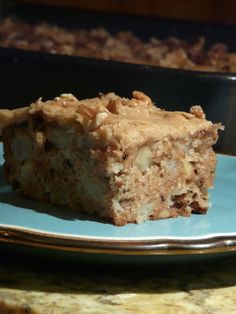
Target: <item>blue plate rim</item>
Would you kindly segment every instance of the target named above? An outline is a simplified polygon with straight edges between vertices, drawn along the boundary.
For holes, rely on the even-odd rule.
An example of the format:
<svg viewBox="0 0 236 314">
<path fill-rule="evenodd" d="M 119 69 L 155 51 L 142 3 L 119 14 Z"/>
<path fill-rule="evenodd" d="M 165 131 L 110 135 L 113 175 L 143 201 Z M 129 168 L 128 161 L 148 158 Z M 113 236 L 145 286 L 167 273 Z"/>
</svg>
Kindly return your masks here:
<svg viewBox="0 0 236 314">
<path fill-rule="evenodd" d="M 91 237 L 71 236 L 54 233 L 44 232 L 27 228 L 12 226 L 0 225 L 0 242 L 4 243 L 21 245 L 36 248 L 43 248 L 52 250 L 68 252 L 69 251 L 80 253 L 113 254 L 111 255 L 181 255 L 204 254 L 224 253 L 229 252 L 236 251 L 236 233 L 231 233 L 227 234 L 221 233 L 212 234 L 208 236 L 192 237 L 156 237 L 140 239 L 117 239 L 97 237 Z"/>
</svg>

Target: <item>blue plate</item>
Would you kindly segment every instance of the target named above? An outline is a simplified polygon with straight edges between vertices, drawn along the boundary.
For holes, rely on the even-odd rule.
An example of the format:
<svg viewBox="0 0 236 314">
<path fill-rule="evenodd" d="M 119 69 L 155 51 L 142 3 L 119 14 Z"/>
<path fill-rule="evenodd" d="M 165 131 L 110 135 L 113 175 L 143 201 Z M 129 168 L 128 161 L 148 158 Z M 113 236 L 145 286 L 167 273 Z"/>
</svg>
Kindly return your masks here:
<svg viewBox="0 0 236 314">
<path fill-rule="evenodd" d="M 130 224 L 120 227 L 79 214 L 26 199 L 11 190 L 10 186 L 5 182 L 3 174 L 3 158 L 2 145 L 0 145 L 0 243 L 15 244 L 34 248 L 78 253 L 83 254 L 100 254 L 114 256 L 149 256 L 153 255 L 158 256 L 212 254 L 219 254 L 236 251 L 236 157 L 223 155 L 217 155 L 218 161 L 214 188 L 211 192 L 211 207 L 206 215 L 193 215 L 187 218 L 181 217 L 174 219 L 169 219 L 153 221 L 149 221 L 139 225 L 135 224 Z"/>
</svg>

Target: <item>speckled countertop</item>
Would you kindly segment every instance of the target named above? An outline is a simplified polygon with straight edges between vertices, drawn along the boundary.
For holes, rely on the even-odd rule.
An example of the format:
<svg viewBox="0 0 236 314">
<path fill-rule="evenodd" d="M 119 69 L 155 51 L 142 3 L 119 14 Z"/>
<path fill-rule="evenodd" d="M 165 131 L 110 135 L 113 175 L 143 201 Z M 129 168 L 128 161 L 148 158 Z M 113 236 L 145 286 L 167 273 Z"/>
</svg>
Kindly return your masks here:
<svg viewBox="0 0 236 314">
<path fill-rule="evenodd" d="M 177 314 L 213 314 L 236 313 L 236 256 L 219 260 L 213 260 L 209 263 L 186 265 L 182 263 L 165 267 L 161 265 L 141 266 L 101 266 L 64 263 L 55 263 L 55 261 L 41 261 L 37 259 L 23 259 L 18 256 L 11 255 L 10 257 L 5 253 L 1 251 L 0 260 L 0 314 L 7 314 L 30 314 L 61 314 L 94 313 L 108 314 L 112 313 L 127 314 L 131 313 L 158 314 L 172 313 Z"/>
</svg>

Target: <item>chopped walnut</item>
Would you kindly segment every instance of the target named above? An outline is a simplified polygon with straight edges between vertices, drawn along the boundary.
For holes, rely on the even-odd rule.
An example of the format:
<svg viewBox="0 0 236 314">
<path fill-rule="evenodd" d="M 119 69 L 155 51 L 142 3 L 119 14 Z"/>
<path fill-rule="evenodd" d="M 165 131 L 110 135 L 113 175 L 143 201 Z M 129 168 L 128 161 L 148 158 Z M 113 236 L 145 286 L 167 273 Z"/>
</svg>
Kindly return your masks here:
<svg viewBox="0 0 236 314">
<path fill-rule="evenodd" d="M 94 125 L 95 127 L 99 127 L 109 115 L 107 112 L 98 112 L 96 116 Z"/>
<path fill-rule="evenodd" d="M 133 94 L 133 98 L 144 102 L 146 104 L 152 104 L 152 102 L 150 98 L 151 97 L 149 97 L 142 92 L 140 91 L 133 91 L 132 96 Z"/>
<path fill-rule="evenodd" d="M 194 115 L 197 118 L 201 119 L 205 119 L 206 117 L 204 112 L 201 106 L 197 105 L 193 106 L 192 106 L 190 110 L 190 113 Z"/>
</svg>

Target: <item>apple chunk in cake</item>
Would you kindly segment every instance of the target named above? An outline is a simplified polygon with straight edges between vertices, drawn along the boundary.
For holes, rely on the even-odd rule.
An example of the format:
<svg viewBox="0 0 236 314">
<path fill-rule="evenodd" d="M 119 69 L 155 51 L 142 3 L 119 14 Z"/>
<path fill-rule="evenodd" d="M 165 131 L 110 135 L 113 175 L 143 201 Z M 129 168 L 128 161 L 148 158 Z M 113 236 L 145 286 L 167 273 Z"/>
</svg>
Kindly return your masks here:
<svg viewBox="0 0 236 314">
<path fill-rule="evenodd" d="M 213 187 L 216 158 L 212 146 L 218 139 L 218 131 L 222 126 L 206 120 L 203 112 L 200 106 L 192 106 L 190 113 L 180 112 L 169 112 L 155 107 L 150 98 L 141 92 L 134 91 L 131 99 L 123 98 L 111 93 L 91 99 L 79 100 L 70 94 L 64 94 L 50 101 L 44 102 L 40 99 L 28 107 L 14 110 L 0 110 L 0 121 L 4 150 L 6 179 L 16 190 L 33 199 L 63 206 L 69 209 L 91 213 L 109 220 L 117 226 L 132 222 L 140 223 L 146 220 L 181 216 L 188 216 L 192 213 L 205 213 L 208 208 L 208 188 Z"/>
</svg>

